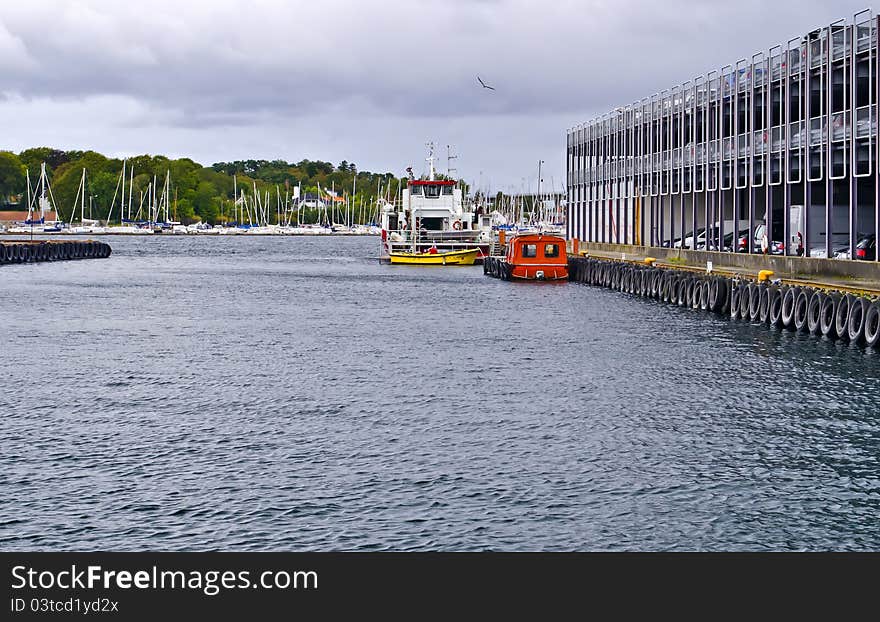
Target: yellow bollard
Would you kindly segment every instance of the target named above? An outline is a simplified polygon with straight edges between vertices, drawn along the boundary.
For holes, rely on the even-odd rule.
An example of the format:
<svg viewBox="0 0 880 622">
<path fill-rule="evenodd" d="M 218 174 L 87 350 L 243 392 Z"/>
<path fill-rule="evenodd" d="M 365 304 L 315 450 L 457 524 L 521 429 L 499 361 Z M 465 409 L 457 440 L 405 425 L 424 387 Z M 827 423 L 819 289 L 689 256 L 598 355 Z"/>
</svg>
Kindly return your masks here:
<svg viewBox="0 0 880 622">
<path fill-rule="evenodd" d="M 765 282 L 769 280 L 774 274 L 774 272 L 770 270 L 761 270 L 758 274 L 758 282 Z"/>
<path fill-rule="evenodd" d="M 647 257 L 643 260 L 645 264 L 651 266 L 656 262 L 656 258 L 651 257 Z"/>
</svg>

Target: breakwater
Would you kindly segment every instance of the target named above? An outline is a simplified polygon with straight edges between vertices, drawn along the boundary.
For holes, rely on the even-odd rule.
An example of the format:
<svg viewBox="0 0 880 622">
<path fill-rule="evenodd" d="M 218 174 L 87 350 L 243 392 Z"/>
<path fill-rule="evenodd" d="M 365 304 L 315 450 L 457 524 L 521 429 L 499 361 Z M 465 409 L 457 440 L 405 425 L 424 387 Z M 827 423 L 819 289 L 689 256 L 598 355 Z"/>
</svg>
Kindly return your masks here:
<svg viewBox="0 0 880 622">
<path fill-rule="evenodd" d="M 586 257 L 571 257 L 569 261 L 570 281 L 605 287 L 638 296 L 650 298 L 669 304 L 722 315 L 739 320 L 861 344 L 876 348 L 880 339 L 880 299 L 817 286 L 807 286 L 770 279 L 760 281 L 742 276 L 729 277 L 685 269 L 653 266 L 653 262 L 641 263 Z"/>
<path fill-rule="evenodd" d="M 109 257 L 112 251 L 111 247 L 106 243 L 89 240 L 83 241 L 54 241 L 38 240 L 40 241 L 16 242 L 0 242 L 0 265 L 39 262 L 47 262 L 79 259 L 102 258 Z"/>
</svg>

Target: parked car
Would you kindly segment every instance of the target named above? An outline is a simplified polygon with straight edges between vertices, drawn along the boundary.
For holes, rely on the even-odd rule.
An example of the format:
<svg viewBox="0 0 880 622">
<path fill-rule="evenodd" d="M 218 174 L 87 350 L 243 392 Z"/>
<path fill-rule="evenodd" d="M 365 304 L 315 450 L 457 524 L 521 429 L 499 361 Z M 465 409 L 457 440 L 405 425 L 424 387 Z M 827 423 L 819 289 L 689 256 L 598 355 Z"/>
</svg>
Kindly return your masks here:
<svg viewBox="0 0 880 622">
<path fill-rule="evenodd" d="M 684 238 L 684 243 L 683 247 L 686 249 L 693 249 L 693 232 L 689 232 L 691 234 Z M 674 242 L 673 247 L 678 248 L 682 247 L 681 239 L 678 239 Z M 705 233 L 705 228 L 699 228 L 697 231 L 698 238 Z"/>
<path fill-rule="evenodd" d="M 849 259 L 850 257 L 848 242 L 844 242 L 840 240 L 832 240 L 832 246 L 831 257 L 838 259 Z M 811 247 L 809 256 L 813 258 L 828 258 L 827 248 L 824 245 Z"/>
<path fill-rule="evenodd" d="M 763 248 L 762 244 L 767 230 L 766 224 L 757 224 L 754 231 L 752 248 L 754 253 L 761 253 Z M 768 236 L 767 243 L 768 246 L 767 253 L 773 255 L 780 255 L 784 254 L 785 246 L 783 242 L 770 240 Z M 747 234 L 739 237 L 737 244 L 737 252 L 748 252 L 748 239 Z"/>
<path fill-rule="evenodd" d="M 732 248 L 734 237 L 733 231 L 724 235 L 723 244 L 722 249 L 718 249 L 717 236 L 713 234 L 707 246 L 705 233 L 701 234 L 697 239 L 697 249 L 715 251 L 720 250 L 724 252 L 732 252 L 733 248 Z"/>
<path fill-rule="evenodd" d="M 855 259 L 860 260 L 867 260 L 874 261 L 877 257 L 876 239 L 875 234 L 869 234 L 862 237 L 856 245 L 855 252 Z"/>
</svg>

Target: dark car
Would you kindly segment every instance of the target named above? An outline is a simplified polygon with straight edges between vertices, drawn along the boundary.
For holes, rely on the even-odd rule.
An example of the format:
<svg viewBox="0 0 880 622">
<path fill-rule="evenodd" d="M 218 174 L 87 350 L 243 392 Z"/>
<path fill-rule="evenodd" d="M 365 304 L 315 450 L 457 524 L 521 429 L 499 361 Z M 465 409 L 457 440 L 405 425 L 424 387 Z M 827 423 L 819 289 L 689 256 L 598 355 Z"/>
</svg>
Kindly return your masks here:
<svg viewBox="0 0 880 622">
<path fill-rule="evenodd" d="M 875 234 L 869 234 L 862 237 L 857 244 L 855 248 L 855 259 L 860 260 L 876 260 L 877 255 Z"/>
</svg>

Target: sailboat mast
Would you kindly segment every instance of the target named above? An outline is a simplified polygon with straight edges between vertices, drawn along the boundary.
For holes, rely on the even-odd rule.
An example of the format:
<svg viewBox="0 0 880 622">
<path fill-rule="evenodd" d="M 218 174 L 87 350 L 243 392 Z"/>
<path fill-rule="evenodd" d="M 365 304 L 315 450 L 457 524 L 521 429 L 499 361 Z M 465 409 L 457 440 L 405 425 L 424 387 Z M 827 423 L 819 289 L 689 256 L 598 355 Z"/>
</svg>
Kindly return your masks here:
<svg viewBox="0 0 880 622">
<path fill-rule="evenodd" d="M 87 169 L 83 168 L 81 184 L 82 185 L 81 194 L 81 218 L 80 223 L 82 224 L 84 217 L 85 192 L 86 173 L 86 170 Z"/>
<path fill-rule="evenodd" d="M 120 206 L 120 224 L 122 224 L 125 205 L 125 188 L 126 166 L 126 159 L 123 159 L 123 164 L 121 177 L 122 181 L 121 201 Z M 109 216 L 108 218 L 108 226 L 109 224 Z"/>
<path fill-rule="evenodd" d="M 40 204 L 41 222 L 44 218 L 45 206 L 45 181 L 46 177 L 45 166 L 45 161 L 41 165 L 40 190 Z"/>
<path fill-rule="evenodd" d="M 31 188 L 30 184 L 29 173 L 29 168 L 27 168 L 26 171 L 27 196 L 28 213 L 28 220 L 31 218 L 32 206 Z"/>
<path fill-rule="evenodd" d="M 129 192 L 128 211 L 128 215 L 129 221 L 131 218 L 132 199 L 133 179 L 134 167 L 133 164 L 130 168 L 130 177 Z"/>
</svg>

